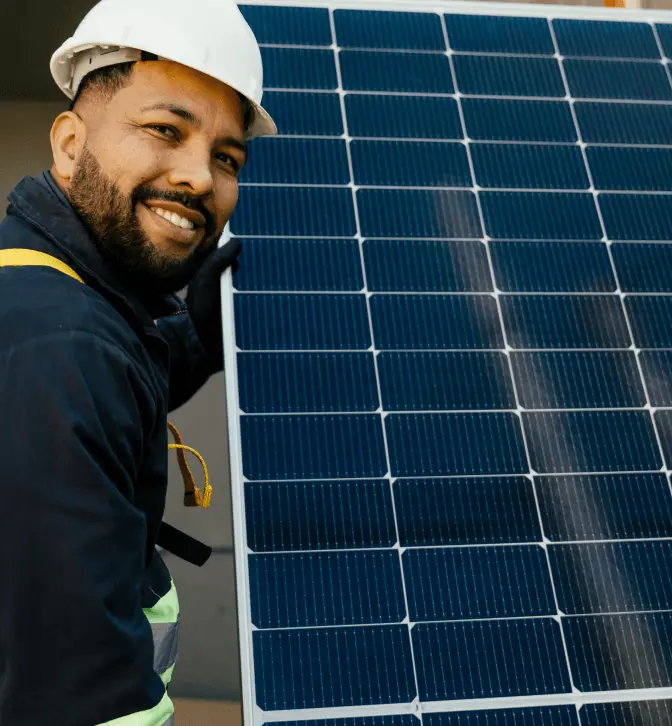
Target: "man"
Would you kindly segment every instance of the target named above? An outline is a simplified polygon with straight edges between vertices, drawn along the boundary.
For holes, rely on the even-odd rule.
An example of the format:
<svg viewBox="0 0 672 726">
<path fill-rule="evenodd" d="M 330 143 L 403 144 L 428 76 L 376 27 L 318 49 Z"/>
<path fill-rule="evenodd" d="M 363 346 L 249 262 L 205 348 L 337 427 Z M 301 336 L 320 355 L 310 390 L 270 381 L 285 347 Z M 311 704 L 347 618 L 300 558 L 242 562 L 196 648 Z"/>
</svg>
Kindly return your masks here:
<svg viewBox="0 0 672 726">
<path fill-rule="evenodd" d="M 239 243 L 216 246 L 238 199 L 238 176 L 245 162 L 249 138 L 275 133 L 274 123 L 261 107 L 262 64 L 255 37 L 232 0 L 197 0 L 174 7 L 162 0 L 103 0 L 86 16 L 75 33 L 52 57 L 52 76 L 74 104 L 54 121 L 50 135 L 54 165 L 38 179 L 24 178 L 11 193 L 6 218 L 0 226 L 0 589 L 0 725 L 5 726 L 155 726 L 173 723 L 173 706 L 166 690 L 174 667 L 179 611 L 174 584 L 155 547 L 161 540 L 167 478 L 167 413 L 187 401 L 208 378 L 223 368 L 219 290 L 221 275 L 237 258 Z M 185 304 L 174 294 L 190 282 Z"/>
</svg>

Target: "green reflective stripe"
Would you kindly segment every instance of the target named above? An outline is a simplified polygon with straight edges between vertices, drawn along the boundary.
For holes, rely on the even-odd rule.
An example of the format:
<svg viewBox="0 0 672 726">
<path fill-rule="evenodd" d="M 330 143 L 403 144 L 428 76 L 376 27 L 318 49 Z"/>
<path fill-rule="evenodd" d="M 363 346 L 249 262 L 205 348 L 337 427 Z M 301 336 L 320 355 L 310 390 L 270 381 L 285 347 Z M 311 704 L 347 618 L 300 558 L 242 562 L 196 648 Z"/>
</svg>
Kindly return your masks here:
<svg viewBox="0 0 672 726">
<path fill-rule="evenodd" d="M 161 701 L 152 709 L 128 715 L 99 725 L 97 726 L 172 726 L 173 722 L 174 706 L 169 696 L 166 692 Z"/>
<path fill-rule="evenodd" d="M 175 668 L 175 664 L 174 664 L 160 675 L 161 679 L 167 688 L 172 678 L 173 673 Z"/>
<path fill-rule="evenodd" d="M 173 581 L 171 581 L 171 589 L 151 608 L 144 609 L 145 614 L 151 624 L 162 623 L 173 623 L 177 621 L 179 617 L 179 604 L 176 587 Z"/>
</svg>

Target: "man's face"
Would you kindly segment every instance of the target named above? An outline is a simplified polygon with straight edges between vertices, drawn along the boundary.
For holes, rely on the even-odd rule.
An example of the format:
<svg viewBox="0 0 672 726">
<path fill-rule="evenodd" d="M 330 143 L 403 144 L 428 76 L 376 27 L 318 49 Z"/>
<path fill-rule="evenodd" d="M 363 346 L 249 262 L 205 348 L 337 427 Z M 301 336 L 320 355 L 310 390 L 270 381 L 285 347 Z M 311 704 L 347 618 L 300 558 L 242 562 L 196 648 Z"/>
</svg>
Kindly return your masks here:
<svg viewBox="0 0 672 726">
<path fill-rule="evenodd" d="M 173 292 L 185 287 L 206 255 L 214 248 L 238 200 L 238 174 L 246 159 L 242 103 L 237 93 L 218 81 L 173 62 L 154 61 L 135 64 L 129 86 L 120 90 L 104 108 L 84 107 L 82 114 L 88 134 L 65 192 L 94 237 L 103 255 L 144 291 Z"/>
</svg>

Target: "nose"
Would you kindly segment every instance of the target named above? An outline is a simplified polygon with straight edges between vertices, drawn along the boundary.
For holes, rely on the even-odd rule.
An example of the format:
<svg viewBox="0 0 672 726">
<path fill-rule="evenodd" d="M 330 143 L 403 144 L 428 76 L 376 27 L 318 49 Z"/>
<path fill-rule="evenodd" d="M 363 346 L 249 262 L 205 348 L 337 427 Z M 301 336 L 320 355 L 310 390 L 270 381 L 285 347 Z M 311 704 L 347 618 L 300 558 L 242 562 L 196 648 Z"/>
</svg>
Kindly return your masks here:
<svg viewBox="0 0 672 726">
<path fill-rule="evenodd" d="M 188 186 L 190 193 L 200 196 L 208 196 L 214 191 L 214 182 L 211 165 L 212 161 L 210 150 L 201 149 L 195 146 L 191 146 L 176 153 L 168 176 L 168 180 L 172 187 L 183 189 Z"/>
</svg>

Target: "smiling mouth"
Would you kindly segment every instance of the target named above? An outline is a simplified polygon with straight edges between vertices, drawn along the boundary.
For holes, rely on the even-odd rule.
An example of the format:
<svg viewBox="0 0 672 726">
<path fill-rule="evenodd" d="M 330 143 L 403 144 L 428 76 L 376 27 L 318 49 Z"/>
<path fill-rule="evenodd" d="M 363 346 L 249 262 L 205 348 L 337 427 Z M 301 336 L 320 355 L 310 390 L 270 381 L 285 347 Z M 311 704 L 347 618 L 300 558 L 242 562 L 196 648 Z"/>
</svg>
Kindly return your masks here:
<svg viewBox="0 0 672 726">
<path fill-rule="evenodd" d="M 193 222 L 181 216 L 174 212 L 170 212 L 159 207 L 151 207 L 144 205 L 153 213 L 177 227 L 188 230 L 195 230 L 196 226 Z"/>
<path fill-rule="evenodd" d="M 168 239 L 181 245 L 193 246 L 202 240 L 205 230 L 204 226 L 195 224 L 194 222 L 178 214 L 156 206 L 151 206 L 141 202 L 139 206 L 145 210 L 149 216 L 147 221 L 150 223 L 155 232 Z"/>
</svg>

